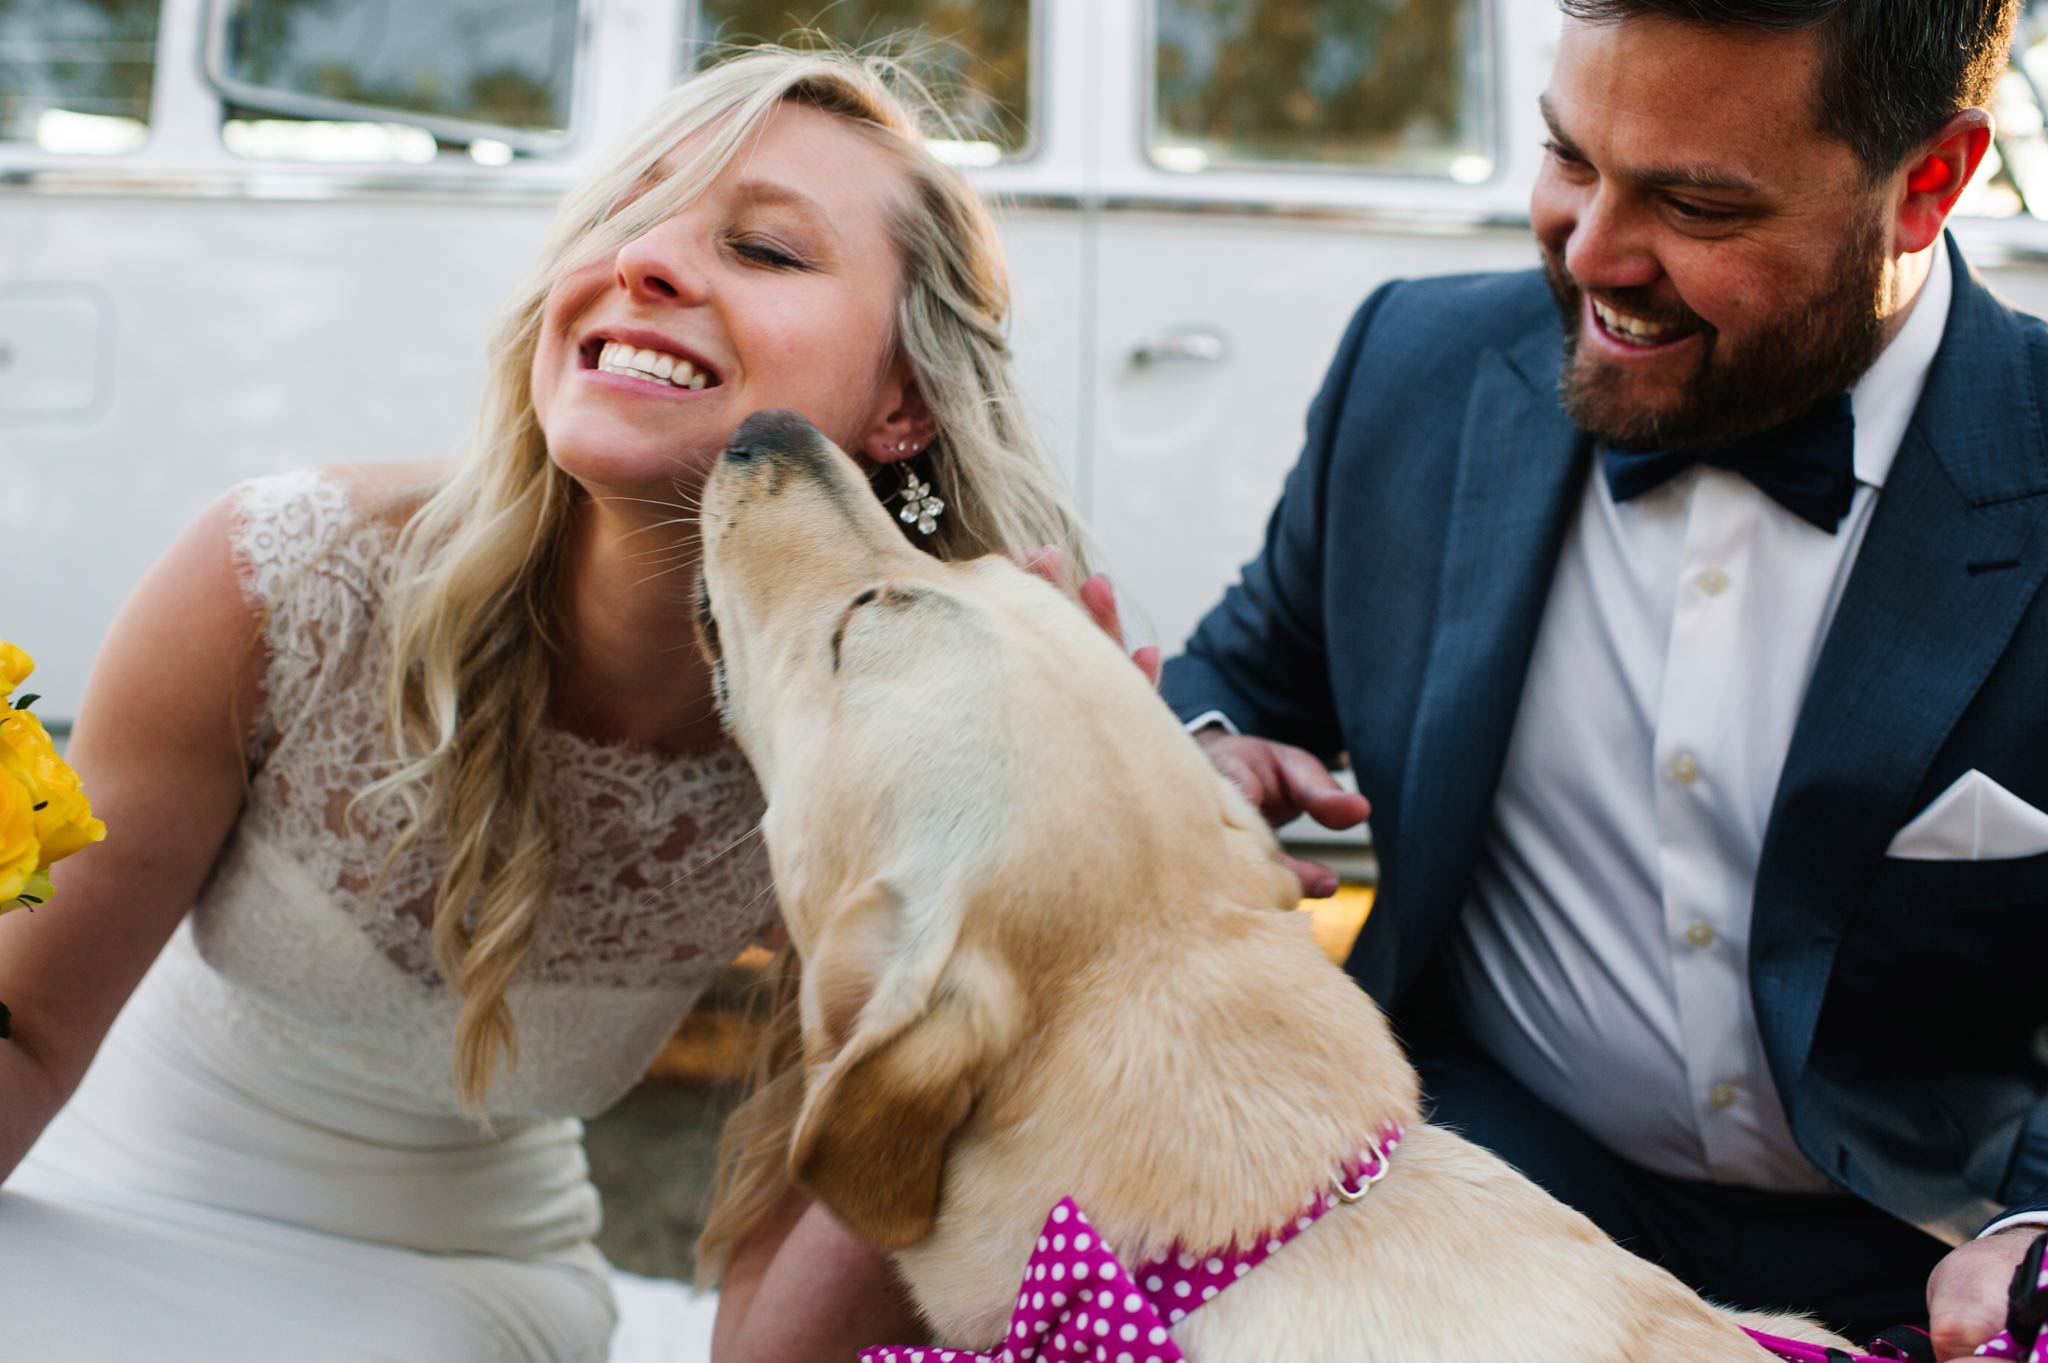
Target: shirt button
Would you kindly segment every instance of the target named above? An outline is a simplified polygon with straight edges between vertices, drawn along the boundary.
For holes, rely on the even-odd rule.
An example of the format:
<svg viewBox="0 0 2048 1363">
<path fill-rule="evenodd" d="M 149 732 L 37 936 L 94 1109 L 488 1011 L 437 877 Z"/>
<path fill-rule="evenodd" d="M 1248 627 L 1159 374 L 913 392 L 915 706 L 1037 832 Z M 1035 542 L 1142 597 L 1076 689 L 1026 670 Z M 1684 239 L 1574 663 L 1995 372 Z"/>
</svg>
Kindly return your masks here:
<svg viewBox="0 0 2048 1363">
<path fill-rule="evenodd" d="M 1690 946 L 1702 950 L 1712 945 L 1716 938 L 1715 928 L 1705 920 L 1695 920 L 1685 930 L 1685 939 Z"/>
<path fill-rule="evenodd" d="M 1697 583 L 1701 590 L 1709 596 L 1718 596 L 1729 587 L 1730 580 L 1727 574 L 1719 568 L 1710 567 L 1701 572 L 1697 578 Z"/>
<path fill-rule="evenodd" d="M 1667 769 L 1671 778 L 1682 785 L 1691 785 L 1699 778 L 1701 771 L 1697 762 L 1690 754 L 1681 752 L 1672 758 Z"/>
<path fill-rule="evenodd" d="M 1730 1083 L 1719 1083 L 1710 1088 L 1707 1099 L 1708 1106 L 1715 1111 L 1724 1111 L 1733 1106 L 1737 1098 L 1736 1088 Z"/>
</svg>

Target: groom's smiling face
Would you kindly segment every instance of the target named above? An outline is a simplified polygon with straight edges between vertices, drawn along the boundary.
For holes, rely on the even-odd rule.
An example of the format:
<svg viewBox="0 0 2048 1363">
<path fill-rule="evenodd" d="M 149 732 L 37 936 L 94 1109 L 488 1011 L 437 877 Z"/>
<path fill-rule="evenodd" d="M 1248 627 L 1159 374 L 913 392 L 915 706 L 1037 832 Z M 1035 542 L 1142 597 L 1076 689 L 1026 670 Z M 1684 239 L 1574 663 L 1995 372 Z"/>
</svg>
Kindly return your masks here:
<svg viewBox="0 0 2048 1363">
<path fill-rule="evenodd" d="M 1567 330 L 1564 406 L 1581 428 L 1620 446 L 1640 448 L 1724 440 L 1780 424 L 1821 398 L 1850 387 L 1885 344 L 1891 276 L 1887 181 L 1872 178 L 1848 143 L 1819 130 L 1817 85 L 1822 49 L 1813 33 L 1710 28 L 1654 16 L 1602 23 L 1567 20 L 1552 80 L 1542 100 L 1551 142 L 1532 197 L 1532 220 Z"/>
</svg>

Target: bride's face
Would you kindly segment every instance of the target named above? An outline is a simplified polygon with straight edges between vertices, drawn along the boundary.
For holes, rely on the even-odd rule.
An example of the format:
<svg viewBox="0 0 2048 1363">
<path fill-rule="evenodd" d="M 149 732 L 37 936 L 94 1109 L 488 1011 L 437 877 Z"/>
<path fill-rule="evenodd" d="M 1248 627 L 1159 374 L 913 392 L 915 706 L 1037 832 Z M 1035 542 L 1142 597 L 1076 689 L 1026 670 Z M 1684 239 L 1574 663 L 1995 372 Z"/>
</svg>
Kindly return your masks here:
<svg viewBox="0 0 2048 1363">
<path fill-rule="evenodd" d="M 793 408 L 849 451 L 879 444 L 905 401 L 903 366 L 892 359 L 902 270 L 886 224 L 890 209 L 908 185 L 888 153 L 837 116 L 787 103 L 770 115 L 757 139 L 696 200 L 610 255 L 587 261 L 558 280 L 547 296 L 531 378 L 532 402 L 553 461 L 595 491 L 663 498 L 697 487 L 735 426 L 765 408 Z M 664 159 L 662 171 L 692 149 L 686 144 Z"/>
</svg>

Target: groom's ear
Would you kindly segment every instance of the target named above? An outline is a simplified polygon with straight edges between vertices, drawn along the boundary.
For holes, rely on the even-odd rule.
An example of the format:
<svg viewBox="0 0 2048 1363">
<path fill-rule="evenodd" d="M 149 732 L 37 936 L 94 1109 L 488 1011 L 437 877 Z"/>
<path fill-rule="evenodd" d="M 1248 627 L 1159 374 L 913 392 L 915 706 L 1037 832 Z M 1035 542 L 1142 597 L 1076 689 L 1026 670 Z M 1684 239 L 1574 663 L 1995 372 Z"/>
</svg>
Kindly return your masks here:
<svg viewBox="0 0 2048 1363">
<path fill-rule="evenodd" d="M 970 1112 L 984 1080 L 1021 1034 L 1022 998 L 1008 969 L 984 951 L 958 946 L 958 906 L 913 903 L 878 881 L 829 923 L 806 960 L 803 1008 L 809 1078 L 791 1144 L 791 1174 L 863 1238 L 883 1250 L 904 1249 L 928 1236 L 935 1222 L 947 1144 Z"/>
<path fill-rule="evenodd" d="M 1897 254 L 1914 254 L 1938 243 L 1954 208 L 1988 152 L 1994 136 L 1991 115 L 1984 109 L 1972 108 L 1953 115 L 1920 149 L 1906 159 L 1894 175 L 1896 200 L 1891 249 Z"/>
</svg>

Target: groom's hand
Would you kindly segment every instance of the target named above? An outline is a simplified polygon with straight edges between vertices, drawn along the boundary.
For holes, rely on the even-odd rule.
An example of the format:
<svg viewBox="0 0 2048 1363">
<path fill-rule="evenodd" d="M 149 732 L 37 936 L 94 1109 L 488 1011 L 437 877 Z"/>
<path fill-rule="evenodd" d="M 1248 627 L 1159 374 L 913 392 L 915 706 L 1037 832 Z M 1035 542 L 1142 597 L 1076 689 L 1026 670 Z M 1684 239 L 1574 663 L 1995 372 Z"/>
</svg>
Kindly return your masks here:
<svg viewBox="0 0 2048 1363">
<path fill-rule="evenodd" d="M 1943 1360 L 1969 1360 L 1976 1348 L 2004 1329 L 2010 1283 L 2017 1266 L 2043 1227 L 2036 1225 L 2018 1225 L 1966 1243 L 1949 1253 L 1936 1265 L 1928 1284 L 1930 1331 L 1937 1356 Z"/>
<path fill-rule="evenodd" d="M 1233 735 L 1221 727 L 1207 727 L 1194 735 L 1214 766 L 1276 827 L 1305 813 L 1324 826 L 1338 831 L 1361 824 L 1370 815 L 1370 804 L 1363 796 L 1343 789 L 1320 760 L 1306 750 L 1262 739 Z M 1324 865 L 1282 854 L 1297 875 L 1306 896 L 1319 898 L 1335 894 L 1339 877 Z"/>
</svg>

